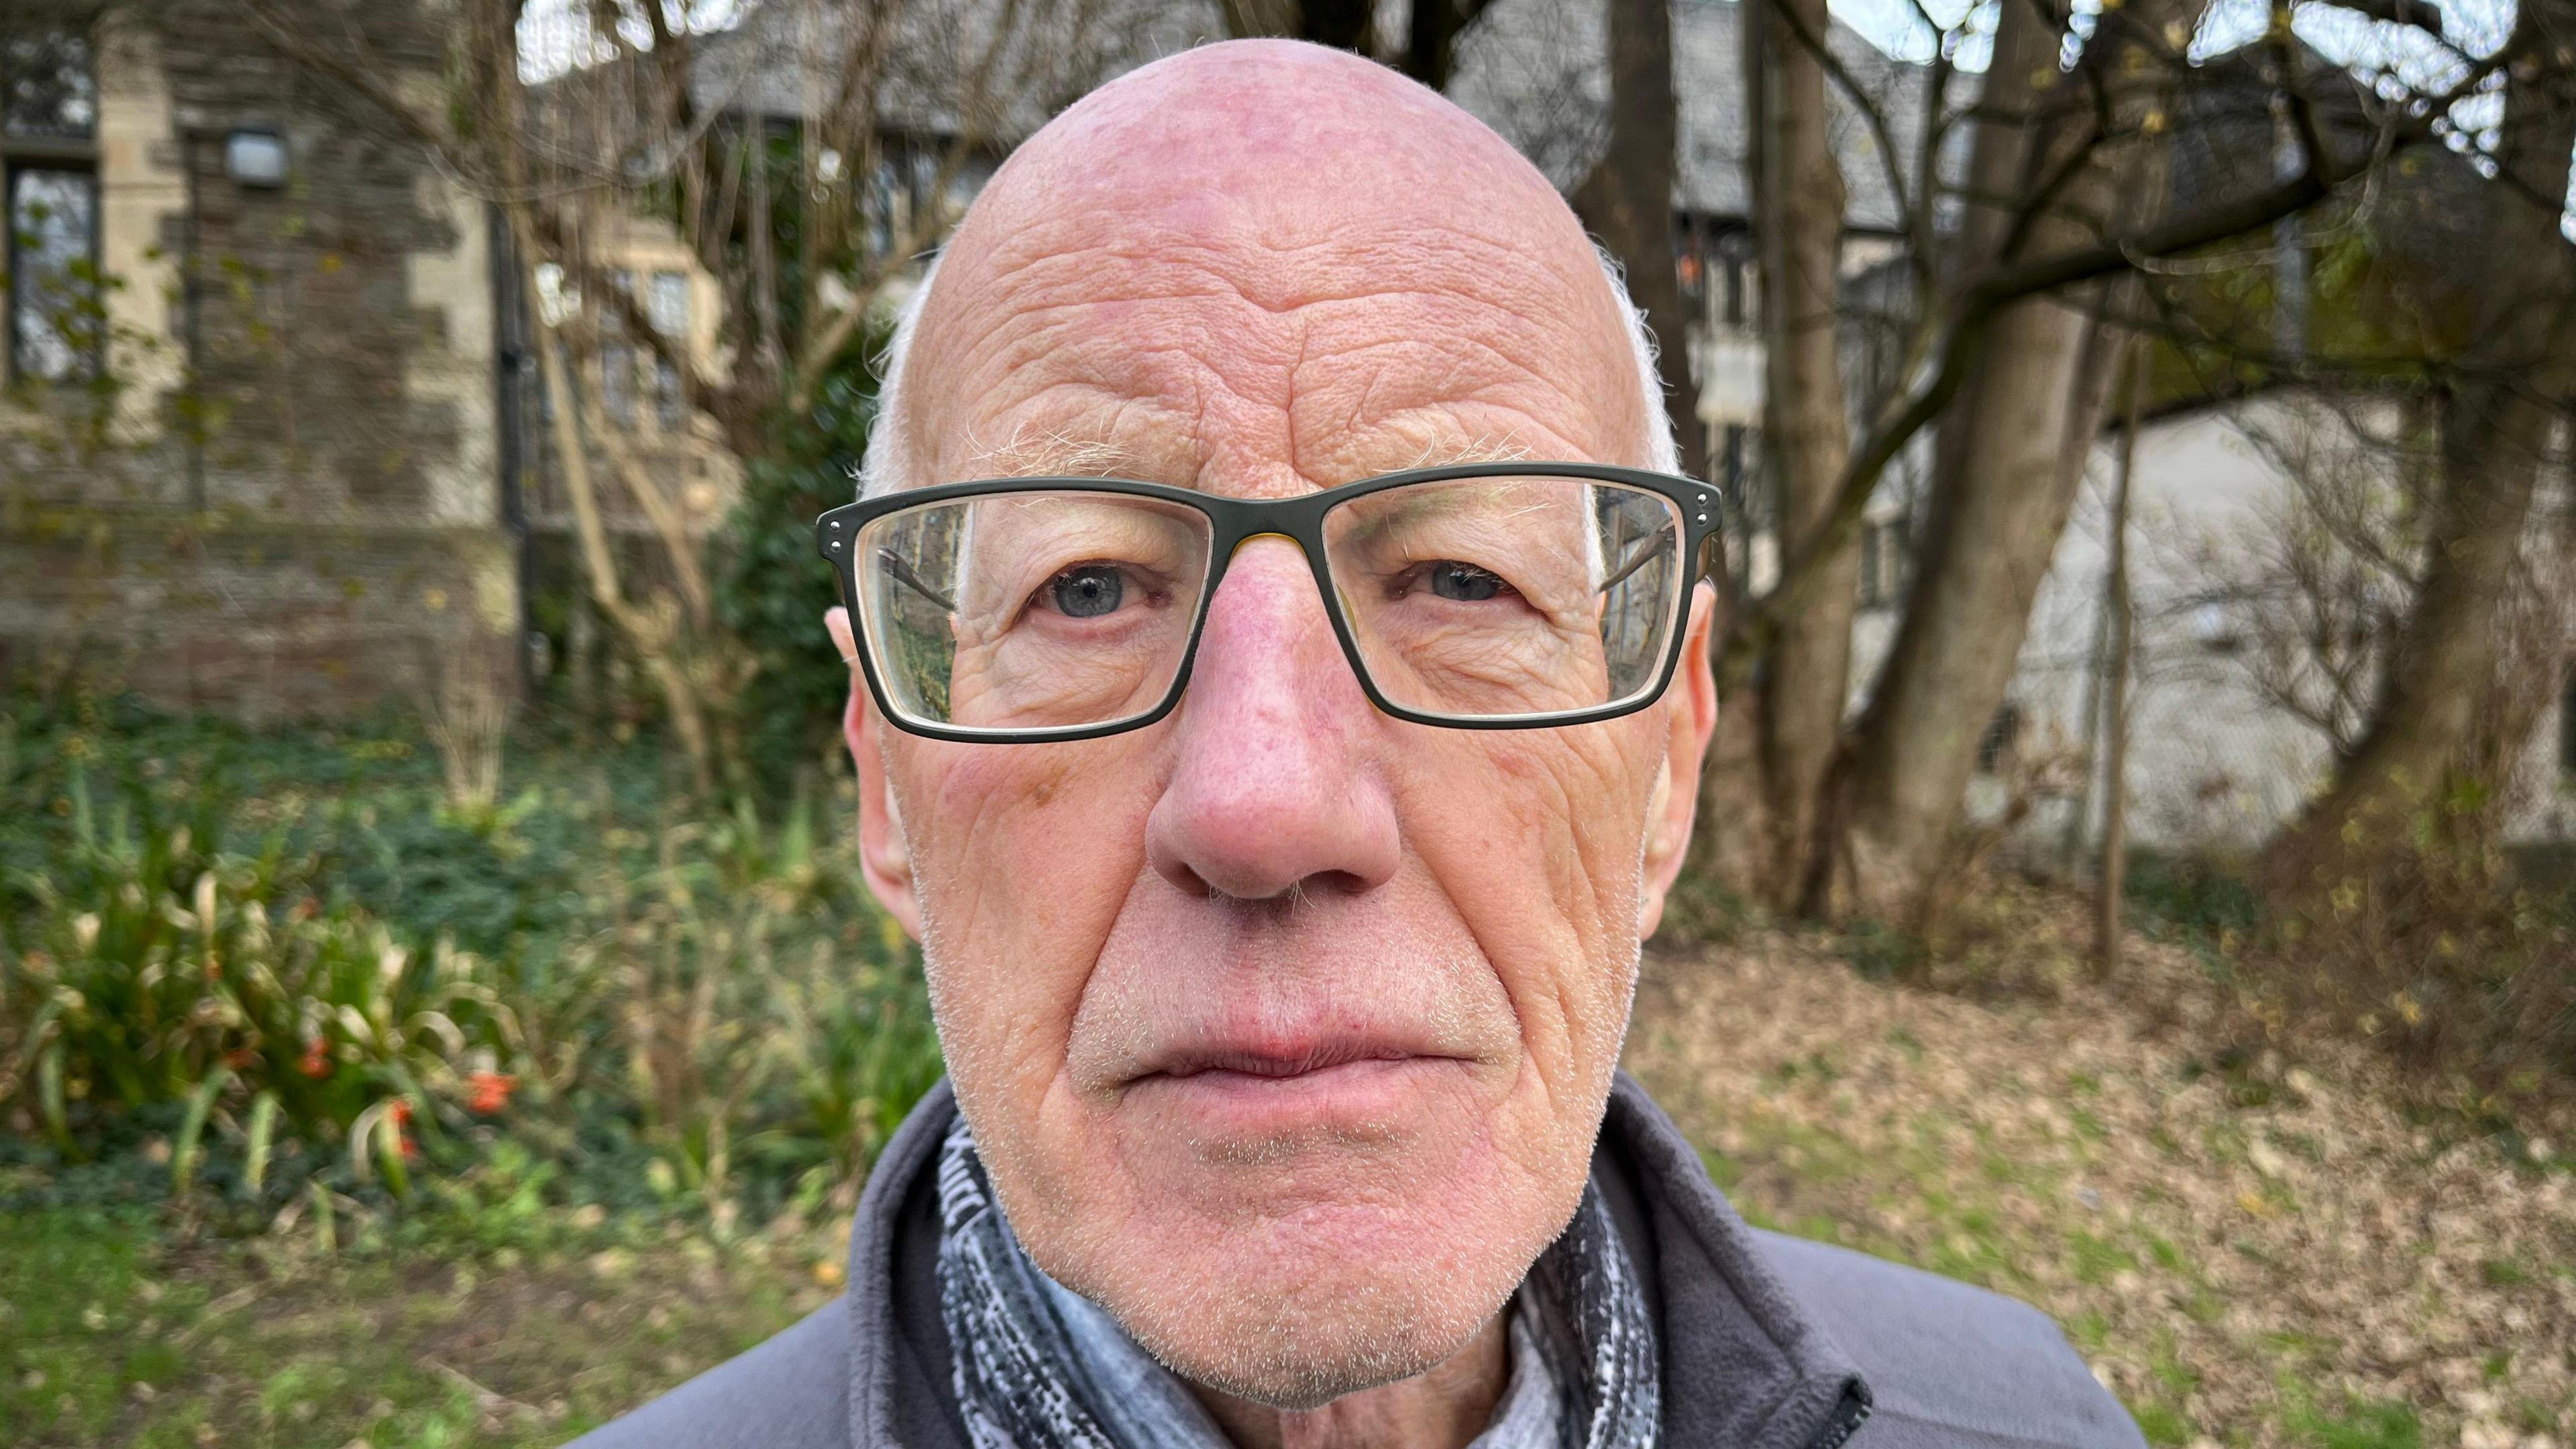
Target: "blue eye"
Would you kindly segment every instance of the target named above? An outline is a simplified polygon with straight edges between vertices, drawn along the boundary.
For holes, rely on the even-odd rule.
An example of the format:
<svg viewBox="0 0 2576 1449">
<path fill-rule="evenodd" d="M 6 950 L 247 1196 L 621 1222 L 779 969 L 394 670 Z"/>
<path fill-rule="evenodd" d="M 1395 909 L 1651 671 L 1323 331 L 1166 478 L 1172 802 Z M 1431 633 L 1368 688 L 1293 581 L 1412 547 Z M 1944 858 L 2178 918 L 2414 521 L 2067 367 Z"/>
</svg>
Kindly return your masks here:
<svg viewBox="0 0 2576 1449">
<path fill-rule="evenodd" d="M 1058 611 L 1070 617 L 1081 618 L 1099 617 L 1116 611 L 1124 599 L 1124 578 L 1119 570 L 1109 565 L 1085 565 L 1070 569 L 1056 576 L 1049 585 L 1050 596 Z"/>
<path fill-rule="evenodd" d="M 1463 601 L 1481 601 L 1493 599 L 1505 586 L 1502 578 L 1487 570 L 1451 559 L 1432 563 L 1427 570 L 1432 591 L 1441 598 Z"/>
</svg>

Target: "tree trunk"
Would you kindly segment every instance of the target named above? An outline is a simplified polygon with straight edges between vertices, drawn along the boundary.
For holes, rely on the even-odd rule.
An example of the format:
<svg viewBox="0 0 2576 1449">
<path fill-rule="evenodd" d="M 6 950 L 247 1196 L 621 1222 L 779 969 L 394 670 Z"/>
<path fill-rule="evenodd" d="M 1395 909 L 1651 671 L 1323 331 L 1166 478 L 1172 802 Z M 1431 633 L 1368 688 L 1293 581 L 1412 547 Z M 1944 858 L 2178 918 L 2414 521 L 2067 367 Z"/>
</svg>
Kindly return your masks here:
<svg viewBox="0 0 2576 1449">
<path fill-rule="evenodd" d="M 2011 685 L 2034 601 L 2066 522 L 2107 402 L 2121 341 L 2099 322 L 2100 288 L 2039 297 L 2009 306 L 1986 333 L 1972 374 L 1937 438 L 1931 506 L 1911 603 L 1830 795 L 1841 811 L 1830 872 L 1820 872 L 1809 905 L 1858 912 L 1916 931 L 1930 928 L 1938 885 L 1958 846 L 1965 795 L 1979 743 Z M 2161 195 L 2161 151 L 2154 145 L 2097 136 L 2077 79 L 2057 71 L 2058 28 L 2038 4 L 2004 5 L 1971 162 L 1971 205 L 1958 274 L 2093 243 L 2097 219 Z M 2085 58 L 2115 75 L 2154 74 L 2156 61 L 2127 65 L 2143 42 L 2188 13 L 2178 0 L 2154 0 L 2125 8 L 2122 25 L 2103 23 Z M 2164 90 L 2131 82 L 2117 92 L 2112 137 L 2138 137 Z"/>
<path fill-rule="evenodd" d="M 1838 338 L 1838 270 L 1846 189 L 1832 148 L 1823 69 L 1799 36 L 1825 36 L 1831 24 L 1825 0 L 1747 0 L 1742 9 L 1755 137 L 1751 166 L 1760 267 L 1766 376 L 1763 439 L 1775 493 L 1781 558 L 1803 557 L 1825 530 L 1850 449 L 1850 420 Z M 1752 886 L 1775 909 L 1794 909 L 1808 881 L 1824 784 L 1836 750 L 1848 696 L 1852 625 L 1858 586 L 1859 550 L 1849 541 L 1813 565 L 1819 573 L 1807 602 L 1784 623 L 1771 648 L 1754 700 L 1765 843 Z"/>
<path fill-rule="evenodd" d="M 1690 367 L 1688 316 L 1680 291 L 1673 227 L 1677 132 L 1669 0 L 1610 0 L 1609 22 L 1611 131 L 1605 156 L 1573 194 L 1574 208 L 1624 270 L 1628 288 L 1658 343 L 1658 369 L 1684 472 L 1701 480 L 1709 477 L 1704 431 L 1697 414 L 1697 394 Z"/>
<path fill-rule="evenodd" d="M 563 360 L 562 340 L 538 307 L 537 348 L 543 385 L 553 400 L 552 415 L 558 461 L 575 518 L 575 533 L 591 598 L 633 649 L 663 694 L 691 768 L 693 782 L 701 793 L 711 792 L 714 782 L 714 746 L 702 699 L 675 653 L 679 610 L 675 604 L 656 609 L 640 607 L 624 595 L 599 506 L 584 441 L 577 424 L 575 385 Z M 524 217 L 514 214 L 514 234 L 526 257 L 533 257 Z M 532 259 L 529 266 L 528 296 L 539 295 Z"/>
<path fill-rule="evenodd" d="M 2374 716 L 2328 788 L 2265 852 L 2261 878 L 2274 897 L 2295 906 L 2360 875 L 2413 838 L 2413 828 L 2468 766 L 2482 700 L 2488 697 L 2499 665 L 2498 616 L 2509 591 L 2535 491 L 2576 381 L 2576 260 L 2561 231 L 2571 148 L 2576 146 L 2576 104 L 2552 93 L 2550 71 L 2523 66 L 2512 72 L 2498 161 L 2507 177 L 2483 189 L 2493 250 L 2469 350 L 2439 405 L 2437 487 L 2424 580 L 2400 633 Z M 2576 7 L 2567 0 L 2542 0 L 2519 18 L 2544 50 L 2576 40 Z"/>
<path fill-rule="evenodd" d="M 2366 872 L 2374 862 L 2410 842 L 2414 824 L 2455 780 L 2499 658 L 2495 631 L 2556 419 L 2555 410 L 2502 381 L 2465 384 L 2444 401 L 2440 415 L 2440 490 L 2425 579 L 2406 623 L 2373 720 L 2325 793 L 2267 848 L 2262 875 L 2271 894 L 2295 904 Z"/>
<path fill-rule="evenodd" d="M 2128 749 L 2133 625 L 2128 539 L 2139 429 L 2150 384 L 2149 351 L 2142 343 L 2128 348 L 2130 384 L 2114 491 L 2108 517 L 2108 555 L 2103 599 L 2106 639 L 2099 673 L 2104 776 L 2104 811 L 2096 882 L 2093 961 L 2096 977 L 2107 981 L 2118 972 L 2123 954 Z"/>
</svg>

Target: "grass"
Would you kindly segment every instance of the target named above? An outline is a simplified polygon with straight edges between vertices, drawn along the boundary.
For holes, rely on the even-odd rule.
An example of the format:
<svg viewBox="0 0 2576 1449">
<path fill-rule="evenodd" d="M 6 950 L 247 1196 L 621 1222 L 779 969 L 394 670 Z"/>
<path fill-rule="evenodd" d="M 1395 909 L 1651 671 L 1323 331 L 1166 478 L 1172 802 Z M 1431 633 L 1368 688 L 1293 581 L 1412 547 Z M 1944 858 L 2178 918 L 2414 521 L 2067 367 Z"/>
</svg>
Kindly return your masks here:
<svg viewBox="0 0 2576 1449">
<path fill-rule="evenodd" d="M 828 1297 L 829 1234 L 791 1234 L 723 1245 L 640 1222 L 598 1234 L 599 1249 L 496 1258 L 421 1239 L 326 1256 L 295 1240 L 230 1243 L 176 1242 L 148 1217 L 60 1210 L 0 1215 L 0 1302 L 9 1305 L 0 1347 L 0 1417 L 14 1446 L 259 1446 L 511 1446 L 556 1444 L 781 1329 Z"/>
</svg>

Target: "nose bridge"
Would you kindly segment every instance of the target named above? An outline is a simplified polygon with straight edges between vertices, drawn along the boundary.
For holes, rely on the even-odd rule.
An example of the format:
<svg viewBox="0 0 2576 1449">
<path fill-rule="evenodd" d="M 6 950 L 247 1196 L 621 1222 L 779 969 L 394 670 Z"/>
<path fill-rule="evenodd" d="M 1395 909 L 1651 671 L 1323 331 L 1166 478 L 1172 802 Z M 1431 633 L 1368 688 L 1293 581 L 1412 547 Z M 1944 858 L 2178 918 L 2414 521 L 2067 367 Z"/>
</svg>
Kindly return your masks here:
<svg viewBox="0 0 2576 1449">
<path fill-rule="evenodd" d="M 1217 582 L 1193 670 L 1193 694 L 1224 681 L 1246 682 L 1245 669 L 1264 675 L 1296 671 L 1319 662 L 1310 653 L 1320 642 L 1334 660 L 1341 656 L 1305 545 L 1289 533 L 1273 530 L 1247 535 L 1233 546 L 1223 575 Z M 1298 563 L 1266 550 L 1246 556 L 1246 549 L 1265 540 L 1275 540 L 1293 549 Z"/>
<path fill-rule="evenodd" d="M 1325 882 L 1344 890 L 1366 890 L 1391 878 L 1401 853 L 1393 809 L 1376 775 L 1370 705 L 1342 654 L 1303 554 L 1237 546 L 1211 603 L 1193 675 L 1177 717 L 1172 772 L 1148 822 L 1148 857 L 1162 877 L 1191 892 L 1267 900 L 1306 882 Z"/>
<path fill-rule="evenodd" d="M 1270 529 L 1246 534 L 1236 542 L 1228 556 L 1229 568 L 1250 544 L 1266 539 L 1277 539 L 1296 549 L 1302 558 L 1307 555 L 1303 543 L 1292 534 L 1278 529 Z"/>
</svg>

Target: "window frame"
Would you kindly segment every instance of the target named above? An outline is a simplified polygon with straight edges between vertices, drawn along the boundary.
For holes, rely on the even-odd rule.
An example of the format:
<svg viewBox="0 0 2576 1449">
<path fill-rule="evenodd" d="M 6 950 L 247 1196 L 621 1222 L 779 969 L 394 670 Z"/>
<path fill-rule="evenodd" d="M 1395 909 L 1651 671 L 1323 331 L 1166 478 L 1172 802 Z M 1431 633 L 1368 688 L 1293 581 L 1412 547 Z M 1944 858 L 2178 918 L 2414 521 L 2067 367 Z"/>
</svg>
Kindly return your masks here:
<svg viewBox="0 0 2576 1449">
<path fill-rule="evenodd" d="M 16 211 L 20 177 L 31 172 L 69 173 L 84 177 L 88 206 L 86 251 L 99 306 L 105 307 L 104 261 L 105 201 L 99 140 L 102 104 L 96 35 L 67 29 L 21 33 L 74 41 L 88 81 L 83 94 L 88 111 L 85 125 L 19 130 L 0 114 L 0 241 L 0 313 L 0 331 L 0 386 L 14 389 L 40 382 L 52 388 L 89 387 L 106 376 L 108 327 L 102 325 L 88 347 L 78 350 L 80 364 L 59 378 L 31 374 L 19 311 L 20 279 L 26 275 Z M 14 66 L 6 44 L 20 36 L 0 35 L 0 89 L 10 85 Z"/>
<path fill-rule="evenodd" d="M 105 305 L 103 249 L 103 187 L 94 148 L 81 143 L 35 143 L 15 137 L 0 137 L 0 225 L 6 225 L 6 237 L 0 239 L 0 257 L 5 257 L 6 275 L 0 277 L 0 308 L 6 308 L 6 346 L 0 346 L 0 365 L 5 365 L 5 381 L 10 387 L 37 386 L 66 389 L 92 386 L 106 375 L 106 326 L 80 352 L 82 365 L 57 378 L 30 372 L 19 304 L 19 288 L 27 270 L 22 264 L 23 244 L 16 218 L 20 177 L 35 172 L 84 177 L 89 205 L 86 250 L 100 307 Z"/>
</svg>

